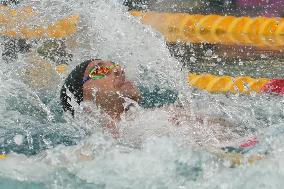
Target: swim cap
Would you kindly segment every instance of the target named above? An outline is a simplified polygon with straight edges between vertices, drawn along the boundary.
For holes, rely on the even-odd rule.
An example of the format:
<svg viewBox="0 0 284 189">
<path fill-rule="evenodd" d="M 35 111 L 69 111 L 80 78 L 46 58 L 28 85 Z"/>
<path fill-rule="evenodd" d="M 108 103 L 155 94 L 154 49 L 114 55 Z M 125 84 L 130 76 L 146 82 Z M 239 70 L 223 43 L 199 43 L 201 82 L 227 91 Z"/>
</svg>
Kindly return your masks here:
<svg viewBox="0 0 284 189">
<path fill-rule="evenodd" d="M 68 94 L 67 90 L 71 93 L 72 93 L 75 98 L 75 100 L 79 105 L 83 100 L 83 79 L 85 71 L 87 67 L 93 60 L 94 59 L 92 59 L 84 62 L 75 67 L 66 79 L 63 86 L 62 85 L 60 96 L 61 104 L 63 108 L 64 111 L 70 111 L 73 116 L 74 116 L 74 107 L 70 104 L 71 100 L 71 98 Z"/>
</svg>

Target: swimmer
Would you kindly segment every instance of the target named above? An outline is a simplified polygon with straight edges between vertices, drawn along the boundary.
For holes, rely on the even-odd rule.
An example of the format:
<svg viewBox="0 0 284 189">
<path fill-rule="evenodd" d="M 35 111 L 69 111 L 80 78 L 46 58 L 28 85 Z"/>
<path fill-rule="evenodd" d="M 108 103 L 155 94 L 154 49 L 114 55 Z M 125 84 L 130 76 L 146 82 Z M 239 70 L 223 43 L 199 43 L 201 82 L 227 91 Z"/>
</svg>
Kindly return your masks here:
<svg viewBox="0 0 284 189">
<path fill-rule="evenodd" d="M 115 138 L 119 137 L 118 129 L 116 125 L 121 119 L 122 114 L 126 113 L 132 105 L 137 104 L 144 108 L 158 108 L 163 107 L 173 116 L 168 120 L 175 125 L 179 124 L 181 119 L 190 117 L 186 112 L 182 106 L 177 103 L 177 93 L 171 90 L 164 90 L 163 92 L 157 89 L 151 92 L 145 90 L 145 87 L 138 87 L 132 82 L 126 78 L 123 67 L 110 61 L 106 61 L 95 59 L 89 60 L 82 63 L 75 68 L 66 79 L 61 91 L 61 101 L 64 111 L 70 112 L 74 117 L 75 113 L 74 105 L 71 105 L 71 95 L 75 98 L 76 103 L 80 104 L 83 102 L 90 102 L 89 104 L 95 103 L 104 113 L 110 117 L 110 120 L 102 127 L 109 131 Z M 201 123 L 212 124 L 219 124 L 227 128 L 231 125 L 231 123 L 221 118 L 210 118 L 202 116 L 195 116 L 194 120 Z M 127 99 L 134 102 L 125 107 L 124 104 Z M 86 113 L 90 111 L 88 108 L 85 108 Z M 94 89 L 96 92 L 94 95 Z"/>
<path fill-rule="evenodd" d="M 115 139 L 119 139 L 119 130 L 116 125 L 121 120 L 121 116 L 128 111 L 129 107 L 124 107 L 125 100 L 127 98 L 145 108 L 158 108 L 162 106 L 167 110 L 173 114 L 169 121 L 178 127 L 180 118 L 185 117 L 190 117 L 181 106 L 176 105 L 177 95 L 176 93 L 167 91 L 166 94 L 171 94 L 167 96 L 163 94 L 161 97 L 159 91 L 151 96 L 159 97 L 160 104 L 158 106 L 154 106 L 144 101 L 148 101 L 156 102 L 153 104 L 159 104 L 153 99 L 148 97 L 152 94 L 143 92 L 143 88 L 135 86 L 125 75 L 123 67 L 110 61 L 105 61 L 96 59 L 86 61 L 77 66 L 70 74 L 67 78 L 61 90 L 61 102 L 65 111 L 69 111 L 74 117 L 75 113 L 75 109 L 70 102 L 71 96 L 68 92 L 72 93 L 77 103 L 87 102 L 94 103 L 102 109 L 111 119 L 111 121 L 103 126 L 106 131 L 110 132 Z M 235 150 L 243 150 L 243 147 L 237 148 L 230 146 L 226 148 L 218 148 L 211 146 L 213 147 L 207 147 L 209 152 L 211 152 L 221 159 L 224 159 L 231 162 L 232 166 L 239 165 L 245 158 L 239 153 L 235 153 Z M 194 118 L 195 121 L 202 124 L 211 125 L 218 124 L 224 129 L 224 133 L 221 128 L 221 133 L 226 135 L 225 129 L 233 125 L 228 121 L 221 118 L 208 117 L 199 115 Z M 92 149 L 92 145 L 85 144 L 74 151 L 79 160 L 93 160 Z M 262 158 L 262 156 L 253 154 L 249 156 L 248 161 L 252 163 Z M 249 144 L 249 148 L 253 148 L 256 143 L 254 139 L 253 144 Z M 244 147 L 247 148 L 248 144 Z M 87 112 L 91 110 L 86 110 Z"/>
<path fill-rule="evenodd" d="M 134 101 L 138 102 L 141 97 L 138 89 L 134 85 L 134 84 L 125 78 L 124 71 L 122 67 L 110 61 L 94 60 L 91 60 L 84 62 L 75 68 L 66 80 L 65 84 L 61 91 L 61 100 L 63 107 L 64 111 L 69 111 L 74 116 L 75 111 L 73 107 L 69 103 L 70 98 L 67 94 L 67 89 L 73 94 L 77 102 L 79 105 L 82 101 L 93 102 L 98 106 L 110 117 L 112 121 L 104 126 L 109 129 L 114 136 L 117 136 L 117 130 L 115 127 L 115 123 L 119 121 L 122 113 L 126 110 L 123 105 L 125 101 L 124 98 L 128 98 Z M 97 91 L 94 98 L 93 92 L 95 88 Z M 85 109 L 86 112 L 90 111 L 89 109 Z"/>
</svg>

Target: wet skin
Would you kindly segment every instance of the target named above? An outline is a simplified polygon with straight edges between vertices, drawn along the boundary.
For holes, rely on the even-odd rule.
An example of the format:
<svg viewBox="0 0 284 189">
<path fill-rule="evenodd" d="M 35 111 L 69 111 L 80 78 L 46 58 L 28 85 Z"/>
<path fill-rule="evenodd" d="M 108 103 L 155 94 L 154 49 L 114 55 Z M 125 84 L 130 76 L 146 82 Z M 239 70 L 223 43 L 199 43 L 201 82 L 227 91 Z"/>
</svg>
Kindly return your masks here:
<svg viewBox="0 0 284 189">
<path fill-rule="evenodd" d="M 137 102 L 140 98 L 140 93 L 136 86 L 125 77 L 124 69 L 119 65 L 114 68 L 112 72 L 105 77 L 100 79 L 95 80 L 91 79 L 85 82 L 83 86 L 83 101 L 95 101 L 95 104 L 103 110 L 115 121 L 120 120 L 120 115 L 124 112 L 124 108 L 123 104 L 125 101 L 125 97 L 129 98 Z M 85 71 L 84 76 L 88 76 L 90 71 L 96 64 L 100 66 L 111 66 L 114 64 L 110 61 L 95 60 L 89 64 Z M 93 95 L 96 90 L 95 97 Z"/>
</svg>

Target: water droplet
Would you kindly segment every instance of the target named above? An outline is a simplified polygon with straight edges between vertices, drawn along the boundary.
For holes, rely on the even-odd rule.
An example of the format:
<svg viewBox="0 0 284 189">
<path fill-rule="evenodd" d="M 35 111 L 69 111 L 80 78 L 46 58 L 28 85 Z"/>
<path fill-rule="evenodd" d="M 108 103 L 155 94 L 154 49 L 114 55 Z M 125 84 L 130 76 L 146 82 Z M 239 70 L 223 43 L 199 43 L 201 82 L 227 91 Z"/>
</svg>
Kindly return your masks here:
<svg viewBox="0 0 284 189">
<path fill-rule="evenodd" d="M 23 139 L 24 139 L 23 135 L 18 134 L 14 136 L 14 140 L 15 144 L 20 145 L 23 143 Z"/>
</svg>

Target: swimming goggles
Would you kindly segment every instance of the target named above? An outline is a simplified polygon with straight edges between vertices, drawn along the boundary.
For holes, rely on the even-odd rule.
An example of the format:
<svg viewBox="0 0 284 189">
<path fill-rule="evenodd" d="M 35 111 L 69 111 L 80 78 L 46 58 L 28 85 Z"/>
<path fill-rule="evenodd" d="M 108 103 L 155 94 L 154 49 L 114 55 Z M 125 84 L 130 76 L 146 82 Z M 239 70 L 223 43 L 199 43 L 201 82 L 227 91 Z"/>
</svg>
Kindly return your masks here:
<svg viewBox="0 0 284 189">
<path fill-rule="evenodd" d="M 90 79 L 95 80 L 97 80 L 105 77 L 113 71 L 113 69 L 117 67 L 118 65 L 114 63 L 112 64 L 114 65 L 108 66 L 102 66 L 96 65 L 92 68 L 90 70 L 88 77 L 84 77 L 83 80 L 83 82 L 85 82 Z"/>
</svg>

